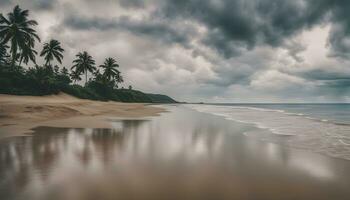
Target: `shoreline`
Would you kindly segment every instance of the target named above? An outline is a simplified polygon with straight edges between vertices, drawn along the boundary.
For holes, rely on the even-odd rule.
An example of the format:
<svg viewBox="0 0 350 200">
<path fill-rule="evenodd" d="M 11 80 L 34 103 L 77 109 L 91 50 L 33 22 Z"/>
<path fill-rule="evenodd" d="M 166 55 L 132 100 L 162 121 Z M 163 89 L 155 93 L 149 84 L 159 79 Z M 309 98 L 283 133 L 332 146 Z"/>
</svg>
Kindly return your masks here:
<svg viewBox="0 0 350 200">
<path fill-rule="evenodd" d="M 348 161 L 271 143 L 262 142 L 242 136 L 243 131 L 252 130 L 251 125 L 225 120 L 222 117 L 200 112 L 180 106 L 168 108 L 169 112 L 148 121 L 132 120 L 114 122 L 114 129 L 84 129 L 86 130 L 43 127 L 37 128 L 33 137 L 27 137 L 2 143 L 3 163 L 1 170 L 9 179 L 5 179 L 9 184 L 4 184 L 3 190 L 10 191 L 4 197 L 20 196 L 29 199 L 47 199 L 54 194 L 50 191 L 60 191 L 59 199 L 85 199 L 93 194 L 100 199 L 129 198 L 154 199 L 160 196 L 173 197 L 180 199 L 204 199 L 212 194 L 219 199 L 346 199 L 349 195 L 349 173 L 350 165 Z M 25 186 L 12 184 L 13 181 L 23 181 Z"/>
<path fill-rule="evenodd" d="M 59 93 L 58 95 L 40 96 L 32 96 L 0 95 L 0 139 L 16 136 L 24 136 L 33 133 L 33 128 L 41 126 L 68 128 L 112 128 L 107 118 L 140 118 L 156 116 L 167 110 L 157 107 L 153 107 L 149 105 L 140 103 L 124 103 L 108 101 L 109 102 L 95 101 L 77 98 L 64 93 Z"/>
<path fill-rule="evenodd" d="M 251 125 L 258 128 L 259 130 L 250 131 L 244 134 L 245 136 L 272 143 L 279 144 L 293 148 L 306 150 L 312 152 L 316 152 L 323 155 L 350 161 L 350 156 L 348 140 L 348 127 L 349 126 L 328 121 L 321 120 L 313 118 L 309 118 L 307 113 L 302 115 L 290 115 L 289 112 L 280 112 L 273 110 L 268 110 L 259 108 L 247 107 L 236 107 L 232 106 L 222 107 L 216 107 L 216 105 L 207 105 L 206 107 L 194 105 L 192 108 L 200 112 L 207 113 L 222 117 L 228 120 Z M 231 109 L 228 113 L 227 109 Z"/>
</svg>

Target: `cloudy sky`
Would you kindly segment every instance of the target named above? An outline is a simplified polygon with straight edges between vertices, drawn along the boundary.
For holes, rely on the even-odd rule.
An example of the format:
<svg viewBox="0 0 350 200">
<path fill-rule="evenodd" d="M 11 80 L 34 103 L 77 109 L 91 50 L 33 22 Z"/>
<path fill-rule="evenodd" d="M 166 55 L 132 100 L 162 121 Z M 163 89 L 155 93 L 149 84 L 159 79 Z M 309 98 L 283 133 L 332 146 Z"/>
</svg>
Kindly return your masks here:
<svg viewBox="0 0 350 200">
<path fill-rule="evenodd" d="M 125 86 L 130 84 L 141 91 L 167 94 L 181 101 L 230 102 L 350 102 L 350 1 L 345 0 L 139 0 L 0 0 L 0 13 L 8 13 L 16 4 L 31 11 L 31 16 L 39 22 L 37 30 L 43 42 L 52 38 L 60 40 L 66 51 L 63 65 L 70 67 L 75 54 L 85 49 L 100 63 L 107 57 L 115 57 L 121 65 L 121 70 L 126 80 Z M 42 44 L 37 44 L 39 50 Z"/>
</svg>

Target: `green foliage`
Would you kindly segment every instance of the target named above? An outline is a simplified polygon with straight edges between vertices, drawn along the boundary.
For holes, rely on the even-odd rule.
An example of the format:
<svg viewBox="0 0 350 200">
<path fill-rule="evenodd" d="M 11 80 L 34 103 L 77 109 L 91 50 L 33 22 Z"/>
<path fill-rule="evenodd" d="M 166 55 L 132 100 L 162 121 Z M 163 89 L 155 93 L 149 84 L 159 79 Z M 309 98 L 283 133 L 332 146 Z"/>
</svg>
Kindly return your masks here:
<svg viewBox="0 0 350 200">
<path fill-rule="evenodd" d="M 81 81 L 82 79 L 81 80 L 81 76 L 80 72 L 76 71 L 72 71 L 70 75 L 71 80 L 75 83 L 78 81 Z"/>
<path fill-rule="evenodd" d="M 102 97 L 106 100 L 114 100 L 118 101 L 119 100 L 118 98 L 114 96 L 114 92 L 113 85 L 107 82 L 102 82 L 94 80 L 93 81 L 89 81 L 85 88 L 87 88 L 92 89 L 90 90 L 95 91 L 96 94 Z"/>
<path fill-rule="evenodd" d="M 1 64 L 0 69 L 0 93 L 9 94 L 14 94 L 23 95 L 31 93 L 25 89 L 23 85 L 26 85 L 26 77 L 22 68 L 17 67 L 17 66 L 13 68 L 8 65 Z"/>
<path fill-rule="evenodd" d="M 44 95 L 55 94 L 62 92 L 75 96 L 79 98 L 97 100 L 105 101 L 109 100 L 125 102 L 161 103 L 175 103 L 176 101 L 164 95 L 159 95 L 147 94 L 131 89 L 115 89 L 113 86 L 113 82 L 102 82 L 98 77 L 88 82 L 88 83 L 85 87 L 75 84 L 71 86 L 71 80 L 66 68 L 59 71 L 46 66 L 36 66 L 27 70 L 19 66 L 12 67 L 11 65 L 0 65 L 0 93 L 6 94 L 25 95 Z M 101 74 L 97 76 L 102 76 Z"/>
<path fill-rule="evenodd" d="M 18 57 L 17 56 L 18 52 L 22 52 L 21 60 L 33 60 L 35 52 L 33 51 L 34 47 L 34 42 L 36 38 L 39 42 L 40 39 L 36 32 L 32 27 L 38 24 L 35 20 L 29 20 L 28 18 L 29 14 L 29 10 L 22 10 L 18 5 L 14 7 L 12 12 L 8 13 L 8 19 L 1 14 L 0 15 L 0 33 L 1 43 L 4 44 L 10 43 L 10 50 L 12 59 L 11 64 L 13 67 Z"/>
<path fill-rule="evenodd" d="M 111 80 L 118 76 L 121 73 L 116 69 L 120 67 L 119 66 L 116 61 L 115 59 L 111 58 L 107 58 L 103 64 L 99 66 L 101 67 L 100 68 L 104 69 L 104 71 L 103 75 L 107 80 Z"/>
<path fill-rule="evenodd" d="M 131 102 L 150 103 L 177 103 L 176 101 L 169 97 L 165 95 L 155 94 L 150 94 L 144 93 L 140 91 L 129 89 L 117 89 L 119 90 L 114 90 L 114 95 L 117 96 L 120 101 L 125 102 Z"/>
<path fill-rule="evenodd" d="M 36 63 L 36 57 L 37 53 L 34 49 L 34 41 L 35 40 L 31 39 L 28 46 L 27 46 L 22 50 L 21 54 L 18 54 L 16 59 L 19 58 L 20 58 L 19 66 L 22 62 L 26 64 L 28 64 L 29 61 L 32 61 L 35 65 Z"/>
<path fill-rule="evenodd" d="M 119 97 L 120 101 L 125 102 L 136 102 L 149 103 L 153 103 L 150 97 L 148 97 L 148 95 L 142 92 L 134 90 L 124 89 L 119 89 L 115 91 L 115 95 L 116 95 Z"/>
<path fill-rule="evenodd" d="M 44 56 L 45 61 L 46 61 L 45 65 L 50 65 L 50 62 L 55 59 L 61 64 L 62 64 L 63 55 L 61 54 L 65 51 L 64 50 L 61 46 L 59 41 L 51 39 L 48 43 L 45 43 L 43 49 L 40 54 L 40 56 Z"/>
<path fill-rule="evenodd" d="M 7 53 L 7 48 L 9 48 L 8 46 L 1 43 L 0 44 L 0 64 L 6 64 L 7 60 L 9 57 Z"/>
<path fill-rule="evenodd" d="M 73 96 L 84 99 L 99 100 L 104 100 L 104 98 L 100 96 L 94 91 L 89 88 L 83 87 L 79 85 L 73 84 L 75 85 L 71 85 L 62 90 L 64 92 Z"/>
<path fill-rule="evenodd" d="M 151 100 L 154 103 L 176 103 L 178 102 L 168 96 L 160 94 L 147 94 L 147 95 Z"/>
<path fill-rule="evenodd" d="M 3 65 L 0 69 L 0 92 L 8 94 L 29 95 L 43 95 L 56 94 L 64 89 L 68 87 L 71 81 L 68 75 L 57 73 L 49 67 L 36 66 L 27 70 L 17 65 L 15 69 L 8 65 Z"/>
<path fill-rule="evenodd" d="M 95 64 L 95 60 L 91 57 L 93 56 L 89 55 L 86 51 L 82 52 L 81 52 L 76 55 L 77 58 L 73 61 L 72 71 L 76 71 L 74 72 L 80 75 L 80 74 L 85 73 L 85 84 L 87 84 L 87 73 L 89 72 L 93 73 L 96 69 Z"/>
<path fill-rule="evenodd" d="M 116 60 L 112 58 L 107 58 L 104 63 L 103 65 L 100 65 L 100 69 L 101 67 L 104 71 L 101 77 L 111 84 L 113 84 L 116 88 L 118 84 L 123 82 L 123 76 L 122 78 L 120 71 L 116 68 L 119 68 L 119 64 L 117 64 Z"/>
</svg>

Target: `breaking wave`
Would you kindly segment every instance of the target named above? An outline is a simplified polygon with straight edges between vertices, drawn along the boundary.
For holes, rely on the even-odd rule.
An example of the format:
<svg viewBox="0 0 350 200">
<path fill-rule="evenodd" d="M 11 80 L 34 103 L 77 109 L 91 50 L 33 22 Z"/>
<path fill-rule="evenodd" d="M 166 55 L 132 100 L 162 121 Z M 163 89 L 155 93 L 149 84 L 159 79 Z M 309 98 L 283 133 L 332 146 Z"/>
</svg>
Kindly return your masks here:
<svg viewBox="0 0 350 200">
<path fill-rule="evenodd" d="M 294 113 L 279 109 L 271 109 L 251 107 L 239 106 L 209 105 L 199 105 L 193 104 L 187 106 L 200 112 L 208 113 L 223 117 L 227 119 L 239 122 L 252 124 L 259 128 L 255 131 L 247 132 L 243 135 L 260 139 L 265 141 L 277 143 L 292 147 L 305 149 L 331 156 L 350 160 L 350 125 L 345 123 L 339 123 L 326 119 L 311 117 L 304 113 Z"/>
</svg>

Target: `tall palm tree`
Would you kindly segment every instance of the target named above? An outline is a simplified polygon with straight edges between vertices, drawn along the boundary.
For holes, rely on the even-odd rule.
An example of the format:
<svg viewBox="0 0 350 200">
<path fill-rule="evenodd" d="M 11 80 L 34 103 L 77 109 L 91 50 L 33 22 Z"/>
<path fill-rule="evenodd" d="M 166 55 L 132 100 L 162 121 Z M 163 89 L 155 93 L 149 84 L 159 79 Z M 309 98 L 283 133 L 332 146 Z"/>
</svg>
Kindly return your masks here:
<svg viewBox="0 0 350 200">
<path fill-rule="evenodd" d="M 0 33 L 1 43 L 5 44 L 10 42 L 10 49 L 12 60 L 11 64 L 14 66 L 17 58 L 17 53 L 20 52 L 27 51 L 25 50 L 31 51 L 34 44 L 33 40 L 38 39 L 36 40 L 40 41 L 40 39 L 36 32 L 32 27 L 39 24 L 34 20 L 29 20 L 28 18 L 29 14 L 29 10 L 22 10 L 18 5 L 14 7 L 12 12 L 8 13 L 8 19 L 1 14 L 0 15 Z"/>
<path fill-rule="evenodd" d="M 87 76 L 88 72 L 89 72 L 93 73 L 96 69 L 95 65 L 95 61 L 93 60 L 92 56 L 91 56 L 85 51 L 83 52 L 81 52 L 76 55 L 77 59 L 73 61 L 73 65 L 74 64 L 71 69 L 74 70 L 75 70 L 79 73 L 85 73 L 85 86 L 87 82 Z"/>
<path fill-rule="evenodd" d="M 61 65 L 62 63 L 63 55 L 61 54 L 65 51 L 64 50 L 60 45 L 60 42 L 56 40 L 52 39 L 47 43 L 45 43 L 43 49 L 40 54 L 40 56 L 45 56 L 44 58 L 46 62 L 45 65 L 50 65 L 50 62 L 54 59 L 56 59 Z"/>
<path fill-rule="evenodd" d="M 104 69 L 104 71 L 103 76 L 109 81 L 110 81 L 116 78 L 120 72 L 117 69 L 119 66 L 116 61 L 115 59 L 111 58 L 107 58 L 102 66 L 101 64 L 100 67 Z"/>
</svg>

